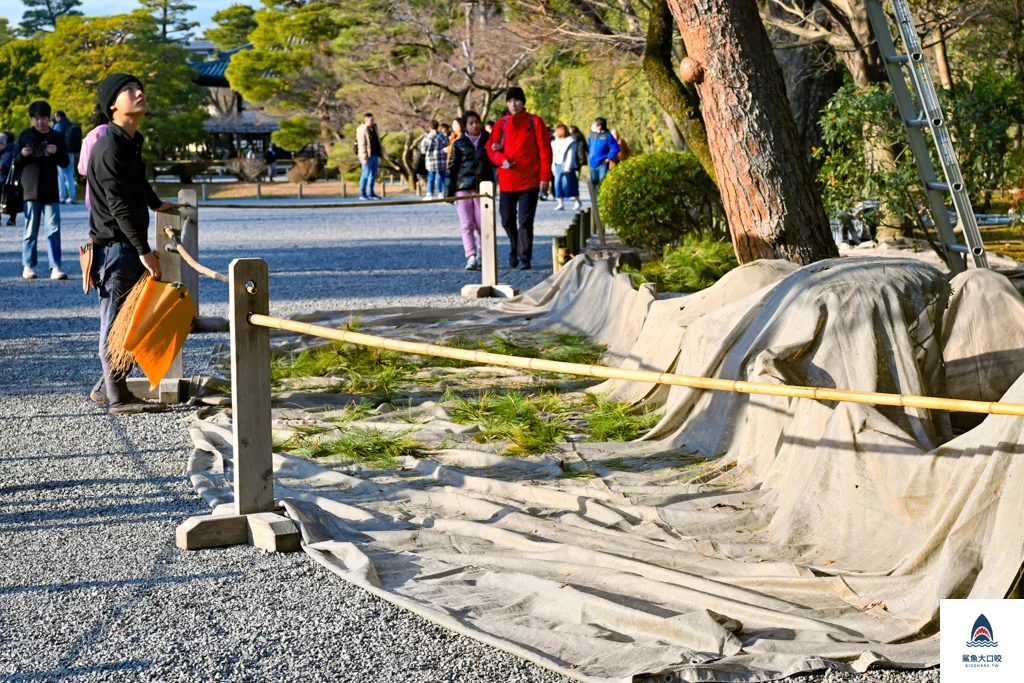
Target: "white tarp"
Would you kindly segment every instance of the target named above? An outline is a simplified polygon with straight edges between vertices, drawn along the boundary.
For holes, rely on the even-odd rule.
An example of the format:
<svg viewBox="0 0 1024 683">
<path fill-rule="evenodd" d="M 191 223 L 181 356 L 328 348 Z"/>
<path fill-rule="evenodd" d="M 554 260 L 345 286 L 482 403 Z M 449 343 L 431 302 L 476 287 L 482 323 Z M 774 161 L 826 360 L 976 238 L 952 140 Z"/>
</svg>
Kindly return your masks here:
<svg viewBox="0 0 1024 683">
<path fill-rule="evenodd" d="M 416 436 L 452 446 L 386 471 L 275 454 L 275 490 L 303 531 L 306 552 L 340 576 L 435 621 L 583 681 L 767 680 L 827 666 L 862 672 L 876 662 L 903 668 L 938 664 L 938 605 L 942 597 L 1002 598 L 1014 587 L 1024 560 L 1024 474 L 1021 418 L 993 417 L 955 439 L 946 413 L 721 393 L 611 381 L 596 389 L 665 409 L 663 420 L 643 440 L 627 444 L 569 442 L 539 457 L 509 457 L 479 443 L 437 403 L 366 418 L 361 424 L 415 426 Z M 461 326 L 552 327 L 586 331 L 610 346 L 612 359 L 626 366 L 753 381 L 944 396 L 949 384 L 981 398 L 1008 387 L 1007 401 L 1024 402 L 1024 381 L 1016 381 L 1024 351 L 1024 303 L 1001 275 L 971 270 L 950 282 L 933 267 L 915 259 L 850 258 L 803 267 L 767 261 L 745 266 L 701 294 L 653 302 L 650 292 L 635 292 L 606 266 L 578 259 L 560 274 L 498 312 L 468 311 L 439 320 L 421 312 L 413 325 L 401 312 L 369 320 L 374 333 L 436 339 Z M 230 501 L 230 416 L 216 411 L 194 423 L 193 483 L 210 504 Z M 332 413 L 303 408 L 277 408 L 274 424 L 328 421 Z M 564 477 L 583 468 L 594 478 Z M 279 345 L 309 343 L 281 336 Z"/>
</svg>

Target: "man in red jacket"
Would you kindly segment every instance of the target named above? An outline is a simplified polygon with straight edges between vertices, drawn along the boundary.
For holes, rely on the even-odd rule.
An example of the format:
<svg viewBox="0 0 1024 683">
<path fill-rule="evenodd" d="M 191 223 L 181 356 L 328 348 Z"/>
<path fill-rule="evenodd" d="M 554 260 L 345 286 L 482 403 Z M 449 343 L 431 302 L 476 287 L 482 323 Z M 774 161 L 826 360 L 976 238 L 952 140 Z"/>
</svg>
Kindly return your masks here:
<svg viewBox="0 0 1024 683">
<path fill-rule="evenodd" d="M 542 119 L 525 111 L 526 97 L 521 87 L 512 87 L 507 92 L 508 114 L 499 119 L 493 127 L 489 138 L 488 155 L 497 169 L 500 190 L 499 211 L 502 224 L 512 245 L 509 260 L 510 267 L 528 271 L 531 267 L 534 220 L 539 194 L 546 191 L 553 177 L 552 162 L 551 137 Z"/>
</svg>

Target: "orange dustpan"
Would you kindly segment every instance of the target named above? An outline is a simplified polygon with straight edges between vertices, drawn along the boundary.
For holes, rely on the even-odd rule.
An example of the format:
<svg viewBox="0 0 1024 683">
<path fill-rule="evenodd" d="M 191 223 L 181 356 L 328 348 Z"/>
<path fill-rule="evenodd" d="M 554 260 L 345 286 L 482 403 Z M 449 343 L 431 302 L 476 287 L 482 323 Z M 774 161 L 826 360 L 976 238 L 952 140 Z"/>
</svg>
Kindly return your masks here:
<svg viewBox="0 0 1024 683">
<path fill-rule="evenodd" d="M 126 350 L 132 352 L 153 388 L 163 379 L 188 336 L 197 313 L 195 305 L 185 286 L 180 283 L 165 283 L 150 279 L 146 284 L 134 314 L 123 345 Z"/>
</svg>

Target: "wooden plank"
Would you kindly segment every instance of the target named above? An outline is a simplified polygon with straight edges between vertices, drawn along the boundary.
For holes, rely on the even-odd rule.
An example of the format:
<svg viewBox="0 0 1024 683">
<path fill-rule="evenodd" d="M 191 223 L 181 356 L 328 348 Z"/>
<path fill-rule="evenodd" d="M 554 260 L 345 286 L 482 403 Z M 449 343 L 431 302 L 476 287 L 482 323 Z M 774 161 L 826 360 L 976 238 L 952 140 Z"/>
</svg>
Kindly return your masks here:
<svg viewBox="0 0 1024 683">
<path fill-rule="evenodd" d="M 235 503 L 237 515 L 266 511 L 274 508 L 272 453 L 270 379 L 270 349 L 268 329 L 250 325 L 247 318 L 250 313 L 269 314 L 268 265 L 261 259 L 235 259 L 230 265 L 230 325 L 232 405 L 233 414 Z"/>
<path fill-rule="evenodd" d="M 293 521 L 282 515 L 270 512 L 247 514 L 248 528 L 248 542 L 254 546 L 272 552 L 295 552 L 301 550 L 301 534 Z"/>
<path fill-rule="evenodd" d="M 591 228 L 591 232 L 598 235 L 600 246 L 606 246 L 606 241 L 604 227 L 599 215 L 597 200 L 597 190 L 592 180 L 588 178 L 587 183 L 591 201 L 591 215 L 592 221 Z"/>
<path fill-rule="evenodd" d="M 481 199 L 481 246 L 482 268 L 482 285 L 492 287 L 498 284 L 497 247 L 496 227 L 497 223 L 497 210 L 495 204 L 494 189 L 494 183 L 486 181 L 480 183 L 480 194 L 490 195 Z"/>
<path fill-rule="evenodd" d="M 173 242 L 165 233 L 164 228 L 169 227 L 178 231 L 181 227 L 182 215 L 154 211 L 155 222 L 155 251 L 160 261 L 161 273 L 161 281 L 166 282 L 182 282 L 182 269 L 183 261 L 177 253 L 168 251 L 167 247 L 173 248 Z M 181 378 L 184 374 L 182 354 L 180 351 L 173 361 L 166 375 L 167 378 Z"/>
<path fill-rule="evenodd" d="M 197 196 L 194 189 L 183 189 L 178 192 L 179 214 L 179 219 L 182 229 L 180 240 L 185 250 L 197 260 L 200 260 L 199 239 L 199 222 L 197 202 Z M 180 281 L 185 285 L 195 304 L 198 317 L 200 308 L 200 276 L 189 264 L 178 257 L 180 262 Z"/>
<path fill-rule="evenodd" d="M 237 515 L 207 515 L 190 518 L 176 528 L 176 546 L 183 550 L 195 550 L 244 544 L 248 543 L 248 530 L 249 526 L 245 516 Z"/>
</svg>

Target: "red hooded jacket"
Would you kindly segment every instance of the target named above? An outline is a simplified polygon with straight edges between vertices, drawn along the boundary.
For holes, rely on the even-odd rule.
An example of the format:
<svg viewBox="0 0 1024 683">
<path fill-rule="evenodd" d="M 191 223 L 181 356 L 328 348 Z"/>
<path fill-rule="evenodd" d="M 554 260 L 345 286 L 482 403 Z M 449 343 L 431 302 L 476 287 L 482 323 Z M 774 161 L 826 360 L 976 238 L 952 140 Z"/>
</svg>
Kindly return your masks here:
<svg viewBox="0 0 1024 683">
<path fill-rule="evenodd" d="M 550 134 L 541 118 L 524 111 L 514 116 L 507 114 L 499 119 L 493 128 L 487 146 L 488 155 L 497 169 L 499 186 L 502 191 L 515 192 L 539 187 L 541 182 L 549 182 L 553 179 Z M 510 168 L 500 167 L 507 161 L 512 163 Z M 495 144 L 500 144 L 502 149 L 496 150 L 492 149 Z"/>
</svg>

